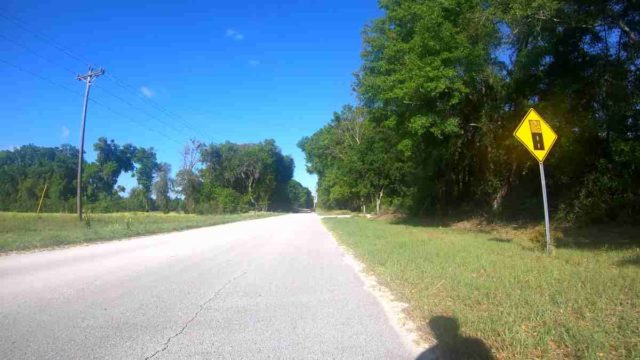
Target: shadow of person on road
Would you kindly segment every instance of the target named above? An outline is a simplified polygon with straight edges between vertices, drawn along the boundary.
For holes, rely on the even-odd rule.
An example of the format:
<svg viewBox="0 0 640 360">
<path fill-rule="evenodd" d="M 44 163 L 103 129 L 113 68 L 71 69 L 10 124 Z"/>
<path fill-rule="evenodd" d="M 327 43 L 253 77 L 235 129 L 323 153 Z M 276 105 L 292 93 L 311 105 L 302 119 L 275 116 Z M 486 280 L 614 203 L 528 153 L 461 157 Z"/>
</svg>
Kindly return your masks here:
<svg viewBox="0 0 640 360">
<path fill-rule="evenodd" d="M 419 355 L 416 360 L 491 360 L 495 359 L 490 349 L 481 339 L 461 336 L 459 332 L 460 328 L 457 319 L 444 316 L 434 316 L 429 322 L 429 326 L 437 341 L 436 344 Z"/>
</svg>

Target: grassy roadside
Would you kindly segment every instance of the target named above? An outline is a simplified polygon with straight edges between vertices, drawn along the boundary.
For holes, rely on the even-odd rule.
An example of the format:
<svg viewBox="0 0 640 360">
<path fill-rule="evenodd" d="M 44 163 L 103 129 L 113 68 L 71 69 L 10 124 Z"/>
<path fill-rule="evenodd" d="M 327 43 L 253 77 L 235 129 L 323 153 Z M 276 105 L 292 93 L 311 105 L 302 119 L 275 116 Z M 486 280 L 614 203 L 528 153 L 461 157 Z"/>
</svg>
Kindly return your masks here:
<svg viewBox="0 0 640 360">
<path fill-rule="evenodd" d="M 359 214 L 348 210 L 325 210 L 319 208 L 315 210 L 316 214 L 320 215 L 321 216 L 334 216 L 353 215 L 357 215 Z"/>
<path fill-rule="evenodd" d="M 37 249 L 64 245 L 116 239 L 181 230 L 273 216 L 275 213 L 256 213 L 220 215 L 193 215 L 177 214 L 143 213 L 132 212 L 128 213 L 91 214 L 88 221 L 80 222 L 74 214 L 51 214 L 15 213 L 0 212 L 0 252 Z"/>
<path fill-rule="evenodd" d="M 437 341 L 439 348 L 460 358 L 471 358 L 487 349 L 498 359 L 559 358 L 594 359 L 640 359 L 640 248 L 637 242 L 612 242 L 622 246 L 596 247 L 567 247 L 558 249 L 548 258 L 515 231 L 483 232 L 445 227 L 395 224 L 358 218 L 328 218 L 323 221 L 341 243 L 351 249 L 384 284 L 410 305 L 409 314 L 424 333 Z"/>
</svg>

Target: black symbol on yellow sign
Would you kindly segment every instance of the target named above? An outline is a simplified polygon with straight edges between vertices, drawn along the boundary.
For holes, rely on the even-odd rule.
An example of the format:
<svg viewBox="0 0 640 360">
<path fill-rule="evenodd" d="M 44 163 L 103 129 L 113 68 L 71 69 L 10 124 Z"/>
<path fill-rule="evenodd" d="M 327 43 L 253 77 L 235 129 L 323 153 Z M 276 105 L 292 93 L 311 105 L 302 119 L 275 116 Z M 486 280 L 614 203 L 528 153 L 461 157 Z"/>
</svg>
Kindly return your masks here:
<svg viewBox="0 0 640 360">
<path fill-rule="evenodd" d="M 539 120 L 529 120 L 530 130 L 532 135 L 532 139 L 534 150 L 544 150 L 544 143 L 543 139 L 542 128 Z"/>
<path fill-rule="evenodd" d="M 514 132 L 514 136 L 522 143 L 539 162 L 543 162 L 557 139 L 557 135 L 549 125 L 534 109 L 530 109 L 520 123 Z"/>
</svg>

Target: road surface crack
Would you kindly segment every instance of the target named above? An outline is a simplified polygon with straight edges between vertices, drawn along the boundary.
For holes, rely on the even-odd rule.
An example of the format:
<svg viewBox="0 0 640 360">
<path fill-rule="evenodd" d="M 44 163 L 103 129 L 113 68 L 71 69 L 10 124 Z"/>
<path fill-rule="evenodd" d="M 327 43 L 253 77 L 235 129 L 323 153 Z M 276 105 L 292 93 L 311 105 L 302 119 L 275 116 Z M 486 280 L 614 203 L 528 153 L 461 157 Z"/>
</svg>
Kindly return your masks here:
<svg viewBox="0 0 640 360">
<path fill-rule="evenodd" d="M 193 315 L 182 327 L 179 331 L 172 335 L 166 340 L 161 348 L 157 350 L 153 353 L 145 358 L 145 360 L 148 360 L 153 358 L 157 355 L 163 352 L 168 348 L 171 341 L 178 336 L 180 336 L 187 328 L 198 316 L 206 307 L 209 303 L 213 301 L 221 292 L 233 282 L 239 278 L 247 273 L 246 271 L 235 276 L 229 280 L 227 282 L 214 292 L 214 294 L 201 304 L 199 308 Z"/>
</svg>

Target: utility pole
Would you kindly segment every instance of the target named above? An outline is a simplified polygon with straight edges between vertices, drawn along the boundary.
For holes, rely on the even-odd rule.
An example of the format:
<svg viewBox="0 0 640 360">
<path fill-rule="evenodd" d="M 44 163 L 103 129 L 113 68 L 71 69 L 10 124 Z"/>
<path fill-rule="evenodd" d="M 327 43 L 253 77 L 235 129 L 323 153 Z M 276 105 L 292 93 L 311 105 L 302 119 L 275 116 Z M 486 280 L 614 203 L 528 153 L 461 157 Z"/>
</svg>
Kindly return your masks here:
<svg viewBox="0 0 640 360">
<path fill-rule="evenodd" d="M 86 81 L 86 87 L 83 108 L 80 136 L 80 142 L 78 159 L 77 180 L 77 213 L 80 221 L 82 219 L 82 209 L 81 186 L 81 181 L 82 167 L 84 143 L 85 128 L 87 109 L 89 94 L 91 85 L 94 79 L 105 73 L 104 69 L 95 70 L 90 66 L 88 73 L 84 75 L 78 75 L 77 78 L 80 81 Z"/>
</svg>

